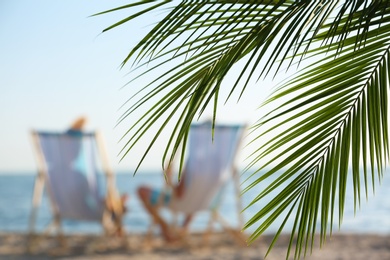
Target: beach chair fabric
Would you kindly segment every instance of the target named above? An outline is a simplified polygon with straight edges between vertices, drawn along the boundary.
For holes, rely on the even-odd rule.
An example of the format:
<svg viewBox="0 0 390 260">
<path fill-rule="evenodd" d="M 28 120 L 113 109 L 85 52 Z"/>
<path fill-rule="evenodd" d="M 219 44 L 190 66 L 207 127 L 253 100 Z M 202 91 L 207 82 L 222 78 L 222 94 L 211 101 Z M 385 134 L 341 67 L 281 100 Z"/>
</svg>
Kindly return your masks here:
<svg viewBox="0 0 390 260">
<path fill-rule="evenodd" d="M 214 129 L 214 137 L 212 134 L 212 129 L 211 122 L 207 122 L 202 124 L 193 124 L 190 129 L 189 140 L 188 155 L 185 166 L 185 192 L 182 198 L 178 199 L 174 198 L 170 206 L 172 210 L 188 214 L 217 207 L 220 202 L 221 194 L 225 185 L 231 180 L 235 169 L 235 160 L 237 149 L 240 143 L 244 127 L 243 125 L 216 125 Z"/>
<path fill-rule="evenodd" d="M 234 238 L 235 242 L 241 246 L 246 245 L 246 239 L 244 235 L 241 231 L 244 221 L 242 214 L 242 202 L 240 198 L 240 188 L 238 172 L 236 165 L 237 152 L 245 130 L 246 125 L 230 125 L 216 124 L 214 130 L 214 136 L 212 133 L 212 125 L 210 121 L 191 125 L 187 150 L 187 157 L 184 169 L 185 190 L 183 196 L 179 198 L 173 196 L 169 204 L 161 203 L 165 200 L 160 197 L 158 207 L 167 208 L 171 210 L 173 214 L 173 220 L 171 224 L 171 230 L 175 230 L 181 237 L 183 243 L 186 239 L 188 231 L 188 226 L 181 228 L 178 222 L 178 214 L 192 214 L 203 211 L 210 213 L 208 225 L 204 233 L 205 236 L 203 240 L 207 244 L 208 238 L 212 231 L 213 225 L 217 223 Z M 232 227 L 230 223 L 223 218 L 219 212 L 219 208 L 223 194 L 224 189 L 230 180 L 233 180 L 236 202 L 236 208 L 238 223 L 239 227 Z M 148 232 L 148 238 L 145 242 L 150 243 L 153 232 L 154 222 L 152 222 Z M 161 197 L 168 193 L 170 189 L 169 185 L 164 188 L 166 191 L 161 193 Z"/>
<path fill-rule="evenodd" d="M 102 189 L 100 189 L 97 177 L 98 169 L 96 154 L 97 149 L 94 134 L 75 134 L 67 133 L 63 134 L 51 133 L 42 133 L 38 133 L 40 146 L 45 160 L 48 180 L 53 198 L 59 214 L 64 219 L 68 219 L 97 221 L 101 220 L 104 208 L 104 194 L 101 194 Z"/>
<path fill-rule="evenodd" d="M 101 222 L 105 232 L 108 233 L 110 228 L 118 227 L 119 223 L 110 223 L 107 220 L 109 214 L 106 209 L 105 204 L 107 198 L 114 199 L 120 196 L 116 189 L 113 172 L 109 168 L 101 137 L 98 132 L 86 133 L 78 131 L 70 131 L 63 133 L 37 131 L 33 131 L 32 136 L 38 164 L 38 174 L 36 179 L 34 188 L 32 212 L 30 218 L 30 233 L 34 233 L 34 228 L 37 211 L 41 201 L 44 187 L 45 187 L 51 206 L 53 217 L 53 221 L 49 227 L 55 226 L 62 234 L 61 223 L 64 219 Z M 105 187 L 102 187 L 104 183 L 99 182 L 98 174 L 102 172 L 105 176 Z"/>
</svg>

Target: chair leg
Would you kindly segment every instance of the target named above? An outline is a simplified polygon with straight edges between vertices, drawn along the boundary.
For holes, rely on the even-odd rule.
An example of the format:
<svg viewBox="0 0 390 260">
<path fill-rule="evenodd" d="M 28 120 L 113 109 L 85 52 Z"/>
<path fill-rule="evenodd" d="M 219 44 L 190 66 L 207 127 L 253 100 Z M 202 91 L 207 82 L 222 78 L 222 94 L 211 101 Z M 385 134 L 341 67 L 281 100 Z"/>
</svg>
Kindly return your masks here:
<svg viewBox="0 0 390 260">
<path fill-rule="evenodd" d="M 27 236 L 26 250 L 28 253 L 32 253 L 36 247 L 36 246 L 38 243 L 38 238 L 39 238 L 37 234 L 35 233 L 29 233 Z"/>
<path fill-rule="evenodd" d="M 57 231 L 55 231 L 57 234 L 57 240 L 59 244 L 63 247 L 66 247 L 67 245 L 67 244 L 62 227 L 61 222 L 61 218 L 57 213 L 56 215 L 53 222 L 54 229 Z"/>
<path fill-rule="evenodd" d="M 203 246 L 209 245 L 210 235 L 211 237 L 213 226 L 213 224 L 215 220 L 215 213 L 216 212 L 212 211 L 207 225 L 206 232 L 204 232 L 202 242 L 203 242 Z"/>
<path fill-rule="evenodd" d="M 228 222 L 217 212 L 214 213 L 217 221 L 222 225 L 223 229 L 230 233 L 235 240 L 237 244 L 241 246 L 245 246 L 247 245 L 245 236 L 244 235 L 240 230 L 238 230 L 230 228 Z"/>
<path fill-rule="evenodd" d="M 101 224 L 102 224 L 103 231 L 105 236 L 109 235 L 109 231 L 110 229 L 109 224 L 110 226 L 109 215 L 108 213 L 105 209 L 102 216 Z"/>
<path fill-rule="evenodd" d="M 35 180 L 34 187 L 32 203 L 32 208 L 29 221 L 29 232 L 27 240 L 27 251 L 33 250 L 32 249 L 32 244 L 36 242 L 35 225 L 38 208 L 41 202 L 42 195 L 43 193 L 44 183 L 44 179 L 40 176 L 38 175 Z"/>
</svg>

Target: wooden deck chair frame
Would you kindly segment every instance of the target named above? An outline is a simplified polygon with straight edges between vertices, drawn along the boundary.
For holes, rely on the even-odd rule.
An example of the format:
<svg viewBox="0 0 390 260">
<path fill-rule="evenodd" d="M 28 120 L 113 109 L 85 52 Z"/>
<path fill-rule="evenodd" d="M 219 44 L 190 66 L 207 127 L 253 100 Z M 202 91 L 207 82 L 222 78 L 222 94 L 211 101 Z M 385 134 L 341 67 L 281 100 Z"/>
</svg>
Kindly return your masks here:
<svg viewBox="0 0 390 260">
<path fill-rule="evenodd" d="M 39 140 L 39 132 L 32 130 L 31 135 L 34 152 L 36 156 L 37 166 L 38 167 L 34 187 L 32 201 L 32 207 L 29 222 L 29 237 L 35 237 L 35 225 L 38 209 L 41 203 L 45 187 L 53 217 L 52 221 L 44 231 L 45 234 L 50 232 L 52 230 L 57 233 L 59 239 L 63 242 L 63 231 L 61 225 L 62 218 L 60 214 L 52 193 L 50 185 L 48 181 L 48 172 L 43 153 Z M 102 135 L 99 131 L 93 133 L 96 143 L 100 161 L 101 161 L 106 180 L 106 200 L 111 201 L 113 206 L 118 205 L 119 198 L 119 194 L 116 188 L 115 181 L 115 176 L 109 165 Z M 118 215 L 117 223 L 113 223 L 111 219 L 111 214 L 105 207 L 101 222 L 103 228 L 106 235 L 109 235 L 115 227 L 115 225 L 122 225 L 122 219 L 123 215 L 120 215 L 120 209 L 115 208 L 113 209 Z"/>
<path fill-rule="evenodd" d="M 236 202 L 236 210 L 239 228 L 232 228 L 227 220 L 225 220 L 219 212 L 218 208 L 211 209 L 208 226 L 204 234 L 204 238 L 203 240 L 206 244 L 209 240 L 209 238 L 213 231 L 213 224 L 219 223 L 223 229 L 225 231 L 230 234 L 238 245 L 242 246 L 246 246 L 247 239 L 241 229 L 244 227 L 244 219 L 242 214 L 243 207 L 241 198 L 240 183 L 239 175 L 238 171 L 235 166 L 232 171 L 232 178 L 234 185 L 234 190 Z"/>
<path fill-rule="evenodd" d="M 244 219 L 242 214 L 243 206 L 241 198 L 240 183 L 240 178 L 238 169 L 236 165 L 236 158 L 243 139 L 244 133 L 248 125 L 240 125 L 241 130 L 242 132 L 239 137 L 233 157 L 234 161 L 231 166 L 231 179 L 234 185 L 235 204 L 239 228 L 233 228 L 222 216 L 219 212 L 219 206 L 209 210 L 210 214 L 209 223 L 208 221 L 207 227 L 203 235 L 203 241 L 206 245 L 209 240 L 209 238 L 213 232 L 213 226 L 219 223 L 223 230 L 230 234 L 236 243 L 241 246 L 247 246 L 247 239 L 242 230 L 244 223 Z M 170 225 L 172 230 L 176 233 L 182 238 L 182 242 L 185 242 L 188 237 L 188 230 L 184 230 L 179 227 L 178 222 L 178 213 L 173 212 L 173 219 Z M 153 220 L 147 232 L 147 243 L 151 243 L 153 232 L 156 224 Z M 161 208 L 167 206 L 163 206 L 163 197 L 165 192 L 162 192 L 158 200 L 156 207 Z M 173 189 L 171 182 L 165 182 L 163 189 L 163 191 L 169 191 Z"/>
</svg>

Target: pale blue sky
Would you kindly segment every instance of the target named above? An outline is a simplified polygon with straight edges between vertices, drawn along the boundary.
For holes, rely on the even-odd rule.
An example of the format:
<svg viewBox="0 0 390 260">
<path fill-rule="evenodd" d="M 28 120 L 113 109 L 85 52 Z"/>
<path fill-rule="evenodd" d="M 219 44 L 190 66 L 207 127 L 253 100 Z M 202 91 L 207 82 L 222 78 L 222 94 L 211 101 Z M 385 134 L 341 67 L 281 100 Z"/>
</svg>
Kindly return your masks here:
<svg viewBox="0 0 390 260">
<path fill-rule="evenodd" d="M 131 86 L 120 89 L 131 79 L 129 74 L 130 66 L 120 70 L 119 65 L 130 49 L 145 31 L 150 29 L 154 19 L 139 19 L 137 23 L 129 24 L 104 34 L 100 34 L 104 28 L 119 20 L 127 12 L 121 12 L 95 17 L 88 17 L 92 14 L 121 5 L 130 1 L 84 1 L 72 0 L 62 1 L 40 0 L 0 0 L 0 102 L 1 106 L 0 119 L 2 123 L 0 130 L 0 171 L 34 171 L 36 167 L 29 132 L 32 128 L 41 129 L 64 130 L 78 115 L 84 115 L 89 118 L 87 129 L 100 129 L 104 134 L 111 164 L 115 170 L 133 170 L 138 158 L 130 156 L 120 163 L 117 155 L 123 145 L 117 142 L 129 125 L 124 124 L 114 127 L 123 110 L 119 107 L 133 94 Z M 219 117 L 220 121 L 253 123 L 258 118 L 257 105 L 268 95 L 267 84 L 262 83 L 262 91 L 251 89 L 237 106 L 234 101 L 220 108 Z M 140 169 L 159 169 L 163 140 L 162 139 Z M 134 154 L 140 154 L 145 143 L 139 145 Z"/>
</svg>

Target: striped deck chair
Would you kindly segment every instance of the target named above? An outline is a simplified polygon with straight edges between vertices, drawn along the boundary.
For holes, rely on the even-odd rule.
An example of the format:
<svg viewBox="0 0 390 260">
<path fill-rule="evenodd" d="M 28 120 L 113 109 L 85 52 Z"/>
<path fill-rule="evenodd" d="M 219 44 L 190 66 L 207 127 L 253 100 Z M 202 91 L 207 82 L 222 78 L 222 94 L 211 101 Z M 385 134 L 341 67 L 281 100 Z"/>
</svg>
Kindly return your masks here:
<svg viewBox="0 0 390 260">
<path fill-rule="evenodd" d="M 175 213 L 193 214 L 202 211 L 210 211 L 210 221 L 207 229 L 205 235 L 210 235 L 214 223 L 220 223 L 224 230 L 232 234 L 238 243 L 245 244 L 245 240 L 241 232 L 244 222 L 241 212 L 242 208 L 240 197 L 239 180 L 238 171 L 236 165 L 236 159 L 237 151 L 245 129 L 245 125 L 228 125 L 216 124 L 214 131 L 214 139 L 212 140 L 212 128 L 211 121 L 199 124 L 193 124 L 190 129 L 187 153 L 187 157 L 184 170 L 185 178 L 185 192 L 181 198 L 173 197 L 168 207 Z M 229 222 L 224 220 L 218 210 L 223 194 L 224 188 L 227 184 L 232 178 L 235 186 L 237 212 L 240 227 L 236 228 L 230 227 Z M 181 230 L 182 235 L 188 232 Z"/>
<path fill-rule="evenodd" d="M 30 234 L 34 234 L 37 211 L 40 204 L 44 187 L 48 196 L 53 216 L 53 220 L 48 227 L 46 231 L 55 230 L 62 238 L 61 220 L 67 219 L 85 221 L 93 221 L 101 223 L 106 234 L 110 234 L 116 230 L 122 230 L 122 223 L 123 211 L 118 205 L 119 192 L 116 189 L 114 175 L 108 166 L 104 147 L 102 145 L 101 136 L 97 133 L 86 133 L 78 131 L 70 131 L 63 133 L 33 131 L 32 135 L 38 166 L 38 173 L 35 181 L 29 227 Z M 106 192 L 98 180 L 99 169 L 102 169 L 106 177 Z M 107 205 L 114 207 L 107 211 Z"/>
</svg>

